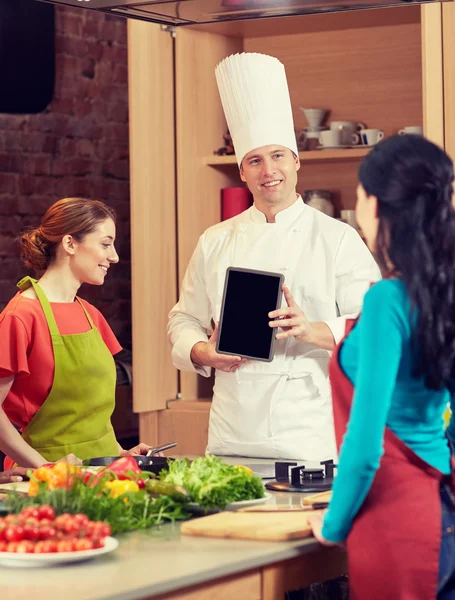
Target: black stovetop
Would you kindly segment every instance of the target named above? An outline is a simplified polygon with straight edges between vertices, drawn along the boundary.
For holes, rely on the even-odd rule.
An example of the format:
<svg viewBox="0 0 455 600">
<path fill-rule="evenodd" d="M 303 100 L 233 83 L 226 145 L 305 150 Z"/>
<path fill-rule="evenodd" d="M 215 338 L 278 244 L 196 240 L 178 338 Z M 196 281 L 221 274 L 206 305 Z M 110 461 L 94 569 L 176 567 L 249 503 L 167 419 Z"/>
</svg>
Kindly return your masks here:
<svg viewBox="0 0 455 600">
<path fill-rule="evenodd" d="M 264 486 L 269 490 L 285 492 L 294 492 L 315 493 L 325 491 L 331 489 L 334 477 L 334 469 L 337 467 L 332 460 L 321 461 L 322 468 L 308 468 L 295 462 L 275 462 L 275 480 L 267 482 Z"/>
</svg>

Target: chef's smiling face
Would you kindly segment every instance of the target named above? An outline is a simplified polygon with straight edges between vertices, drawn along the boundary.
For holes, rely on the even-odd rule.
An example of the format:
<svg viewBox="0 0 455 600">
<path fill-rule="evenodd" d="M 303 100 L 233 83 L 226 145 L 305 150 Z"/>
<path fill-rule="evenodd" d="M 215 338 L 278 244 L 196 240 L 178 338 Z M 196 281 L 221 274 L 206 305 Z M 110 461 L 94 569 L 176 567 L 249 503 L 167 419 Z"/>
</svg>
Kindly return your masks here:
<svg viewBox="0 0 455 600">
<path fill-rule="evenodd" d="M 83 283 L 88 283 L 94 285 L 102 285 L 111 264 L 119 262 L 119 258 L 114 246 L 115 240 L 116 230 L 114 221 L 109 218 L 104 221 L 100 222 L 93 231 L 87 234 L 78 242 L 73 236 L 64 236 L 62 243 L 66 251 L 70 256 L 70 261 L 71 269 L 76 279 Z"/>
<path fill-rule="evenodd" d="M 274 145 L 267 145 L 249 152 L 243 159 L 240 168 L 241 179 L 246 183 L 256 202 L 263 202 L 270 206 L 288 205 L 295 201 L 295 190 L 297 182 L 297 172 L 300 167 L 300 160 L 286 147 Z"/>
</svg>

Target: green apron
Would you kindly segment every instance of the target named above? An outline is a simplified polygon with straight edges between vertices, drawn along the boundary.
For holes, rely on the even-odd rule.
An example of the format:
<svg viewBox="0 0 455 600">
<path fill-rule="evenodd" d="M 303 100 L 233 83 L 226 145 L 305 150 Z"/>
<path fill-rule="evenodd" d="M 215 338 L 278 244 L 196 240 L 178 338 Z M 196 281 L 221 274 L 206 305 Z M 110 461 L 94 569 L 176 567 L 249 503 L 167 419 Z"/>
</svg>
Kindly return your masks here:
<svg viewBox="0 0 455 600">
<path fill-rule="evenodd" d="M 22 432 L 23 439 L 49 461 L 53 462 L 72 452 L 81 459 L 103 456 L 118 455 L 119 451 L 114 431 L 110 420 L 115 404 L 116 369 L 113 357 L 82 303 L 76 298 L 82 307 L 91 327 L 87 333 L 60 335 L 49 301 L 38 283 L 29 277 L 25 277 L 17 284 L 20 289 L 25 290 L 32 285 L 44 312 L 51 336 L 55 364 L 53 385 L 47 398 L 36 414 Z"/>
</svg>

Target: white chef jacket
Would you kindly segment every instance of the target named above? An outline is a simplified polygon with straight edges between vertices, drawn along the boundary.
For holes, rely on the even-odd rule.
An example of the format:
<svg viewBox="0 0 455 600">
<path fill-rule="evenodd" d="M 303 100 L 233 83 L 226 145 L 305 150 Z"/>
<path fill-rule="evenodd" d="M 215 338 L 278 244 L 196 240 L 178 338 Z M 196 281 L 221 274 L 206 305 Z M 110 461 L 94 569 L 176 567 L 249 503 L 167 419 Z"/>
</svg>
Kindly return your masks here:
<svg viewBox="0 0 455 600">
<path fill-rule="evenodd" d="M 179 300 L 169 315 L 168 334 L 172 349 L 173 364 L 180 370 L 197 372 L 206 377 L 210 376 L 210 367 L 195 367 L 190 358 L 191 349 L 197 342 L 207 341 L 213 330 L 211 322 L 219 321 L 226 270 L 230 266 L 280 272 L 296 301 L 311 322 L 322 321 L 329 326 L 337 343 L 344 337 L 346 317 L 356 316 L 360 311 L 364 294 L 372 282 L 380 278 L 379 270 L 369 251 L 355 229 L 308 206 L 299 197 L 294 204 L 277 214 L 275 223 L 267 223 L 265 215 L 254 206 L 239 215 L 209 228 L 200 238 L 186 271 Z M 213 400 L 211 408 L 207 451 L 219 455 L 235 455 L 266 458 L 306 460 L 312 462 L 336 458 L 336 452 L 328 368 L 331 352 L 290 338 L 276 341 L 273 362 L 250 361 L 231 374 L 216 370 Z M 254 310 L 254 305 L 245 297 L 245 310 Z"/>
</svg>

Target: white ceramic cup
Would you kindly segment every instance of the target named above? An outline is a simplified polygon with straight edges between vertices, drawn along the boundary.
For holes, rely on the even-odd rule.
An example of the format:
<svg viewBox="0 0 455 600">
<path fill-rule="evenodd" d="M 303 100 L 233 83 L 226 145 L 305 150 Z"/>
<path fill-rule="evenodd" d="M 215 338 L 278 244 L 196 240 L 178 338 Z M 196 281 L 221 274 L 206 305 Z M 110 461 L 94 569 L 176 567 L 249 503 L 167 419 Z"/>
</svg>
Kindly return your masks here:
<svg viewBox="0 0 455 600">
<path fill-rule="evenodd" d="M 381 129 L 363 129 L 359 131 L 362 145 L 371 146 L 376 144 L 384 138 L 384 133 Z"/>
<path fill-rule="evenodd" d="M 346 121 L 332 121 L 330 124 L 330 128 L 333 130 L 340 130 L 342 135 L 341 136 L 341 145 L 354 145 L 359 143 L 360 138 L 357 132 L 366 127 L 361 123 Z"/>
<path fill-rule="evenodd" d="M 322 146 L 329 147 L 336 147 L 341 146 L 341 130 L 334 130 L 328 129 L 330 130 L 321 131 L 319 135 L 319 141 Z"/>
<path fill-rule="evenodd" d="M 398 132 L 400 136 L 401 135 L 411 134 L 418 135 L 423 135 L 423 128 L 420 126 L 406 126 Z"/>
</svg>

